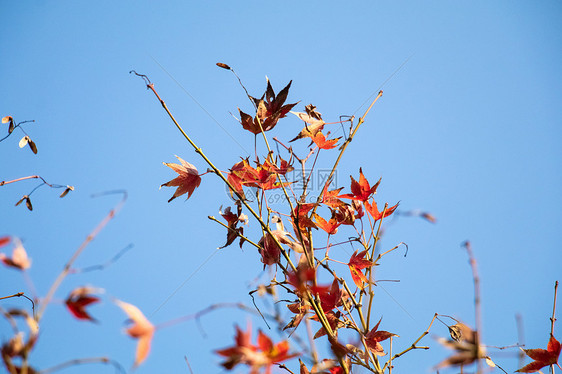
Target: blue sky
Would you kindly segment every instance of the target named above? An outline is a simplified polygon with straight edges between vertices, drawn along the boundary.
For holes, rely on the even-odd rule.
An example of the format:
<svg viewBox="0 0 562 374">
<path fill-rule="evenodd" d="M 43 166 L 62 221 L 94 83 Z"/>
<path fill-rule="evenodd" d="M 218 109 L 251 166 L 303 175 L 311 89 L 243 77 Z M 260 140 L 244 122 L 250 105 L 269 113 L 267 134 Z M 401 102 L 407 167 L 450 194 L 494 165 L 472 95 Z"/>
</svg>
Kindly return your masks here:
<svg viewBox="0 0 562 374">
<path fill-rule="evenodd" d="M 336 120 L 339 115 L 362 115 L 364 102 L 381 88 L 385 91 L 338 167 L 338 184 L 349 189 L 349 175 L 357 176 L 360 165 L 370 181 L 383 177 L 376 201 L 400 202 L 401 210 L 421 209 L 437 216 L 438 224 L 405 217 L 392 221 L 380 246 L 384 249 L 405 241 L 409 246 L 408 256 L 388 255 L 376 272 L 379 279 L 400 279 L 401 283 L 383 283 L 377 291 L 375 314 L 384 317 L 382 327 L 400 335 L 394 344 L 404 349 L 422 333 L 435 312 L 452 315 L 473 324 L 472 282 L 467 259 L 459 244 L 469 238 L 477 256 L 482 284 L 485 343 L 500 346 L 517 342 L 514 314 L 523 315 L 527 347 L 545 347 L 548 337 L 554 280 L 561 279 L 559 241 L 561 164 L 562 6 L 557 1 L 387 2 L 229 2 L 142 1 L 98 2 L 53 1 L 40 3 L 2 2 L 3 17 L 0 102 L 1 116 L 12 115 L 16 121 L 35 119 L 24 127 L 40 149 L 37 155 L 18 147 L 20 132 L 0 143 L 0 181 L 38 173 L 52 183 L 75 185 L 76 191 L 60 200 L 57 192 L 43 187 L 32 194 L 34 212 L 13 204 L 36 185 L 30 181 L 4 186 L 0 192 L 0 235 L 19 236 L 34 262 L 29 274 L 40 294 L 44 294 L 72 252 L 118 200 L 117 195 L 91 199 L 93 193 L 125 188 L 129 194 L 128 203 L 78 260 L 78 267 L 102 263 L 132 242 L 135 247 L 107 270 L 68 277 L 46 314 L 40 340 L 30 362 L 43 369 L 72 358 L 108 355 L 130 368 L 136 344 L 121 332 L 125 315 L 109 301 L 114 297 L 138 305 L 155 324 L 193 313 L 217 302 L 251 302 L 248 296 L 263 268 L 254 249 L 229 247 L 215 255 L 162 306 L 163 302 L 224 242 L 224 230 L 205 218 L 230 203 L 219 180 L 208 174 L 190 200 L 179 198 L 167 204 L 174 190 L 157 187 L 175 176 L 162 162 L 174 162 L 177 154 L 203 171 L 207 168 L 177 131 L 141 80 L 128 74 L 131 69 L 148 75 L 183 127 L 223 171 L 253 150 L 253 139 L 229 114 L 252 109 L 233 75 L 214 66 L 219 60 L 233 66 L 252 95 L 262 95 L 268 76 L 277 92 L 293 79 L 288 101 L 316 105 L 325 119 Z M 186 372 L 185 355 L 195 373 L 222 372 L 213 350 L 231 345 L 236 323 L 245 327 L 248 315 L 227 309 L 203 317 L 204 336 L 193 321 L 156 332 L 150 356 L 137 372 Z M 106 288 L 104 302 L 91 308 L 99 326 L 73 320 L 60 303 L 71 289 L 84 283 Z M 448 354 L 427 336 L 428 352 L 413 352 L 396 362 L 397 373 L 428 370 Z M 24 280 L 11 269 L 0 269 L 0 296 L 27 289 Z M 297 119 L 287 118 L 270 133 L 288 141 L 303 127 Z M 517 369 L 517 360 L 506 353 L 490 351 L 491 356 L 508 371 Z M 2 307 L 29 307 L 20 299 L 2 302 Z M 0 321 L 0 339 L 9 339 L 9 325 Z M 100 372 L 100 368 L 83 366 L 65 372 Z M 446 327 L 435 324 L 431 335 L 446 335 Z M 330 167 L 333 159 L 327 152 L 318 167 Z M 254 327 L 266 328 L 259 319 L 253 318 Z M 307 144 L 297 143 L 303 153 Z"/>
</svg>

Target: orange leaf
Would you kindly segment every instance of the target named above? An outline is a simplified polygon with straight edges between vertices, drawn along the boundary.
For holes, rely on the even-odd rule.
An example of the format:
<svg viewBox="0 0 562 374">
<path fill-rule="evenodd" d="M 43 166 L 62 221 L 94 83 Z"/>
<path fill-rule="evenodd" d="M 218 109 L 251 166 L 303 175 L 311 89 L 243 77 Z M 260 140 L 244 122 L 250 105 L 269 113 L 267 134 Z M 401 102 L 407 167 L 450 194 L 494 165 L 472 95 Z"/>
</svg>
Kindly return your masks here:
<svg viewBox="0 0 562 374">
<path fill-rule="evenodd" d="M 6 266 L 15 268 L 20 270 L 24 270 L 28 269 L 31 265 L 31 259 L 27 257 L 27 253 L 24 248 L 19 239 L 15 238 L 15 246 L 12 252 L 12 257 L 7 257 L 4 253 L 0 253 L 0 259 Z"/>
<path fill-rule="evenodd" d="M 146 358 L 149 352 L 151 342 L 155 328 L 137 307 L 131 304 L 116 299 L 115 303 L 124 310 L 124 311 L 132 321 L 133 325 L 126 330 L 126 333 L 133 338 L 138 339 L 138 343 L 137 348 L 134 365 L 135 367 L 141 364 Z"/>
<path fill-rule="evenodd" d="M 378 207 L 377 209 L 377 204 L 374 200 L 371 206 L 366 200 L 364 203 L 365 207 L 368 212 L 373 218 L 375 222 L 380 219 L 386 217 L 390 215 L 395 211 L 399 204 L 399 203 L 389 208 L 387 208 L 384 212 L 384 217 L 382 212 L 379 212 Z"/>
<path fill-rule="evenodd" d="M 328 221 L 318 215 L 318 214 L 314 213 L 313 216 L 315 220 L 315 224 L 320 228 L 328 233 L 328 234 L 333 235 L 337 233 L 337 229 L 342 224 L 339 222 L 333 217 Z"/>
<path fill-rule="evenodd" d="M 163 184 L 159 187 L 167 186 L 166 187 L 176 186 L 178 187 L 171 198 L 167 201 L 170 202 L 177 197 L 178 197 L 188 192 L 188 199 L 196 188 L 200 185 L 201 179 L 196 168 L 191 164 L 187 162 L 178 156 L 176 156 L 181 163 L 181 165 L 173 163 L 163 163 L 179 174 L 178 177 Z"/>
<path fill-rule="evenodd" d="M 369 283 L 366 277 L 361 271 L 361 270 L 369 267 L 373 267 L 374 263 L 364 258 L 367 253 L 367 249 L 357 254 L 357 251 L 354 252 L 349 261 L 348 265 L 350 269 L 351 275 L 354 282 L 360 289 L 364 289 L 364 283 Z"/>
<path fill-rule="evenodd" d="M 313 138 L 312 136 L 312 141 L 321 149 L 331 149 L 335 148 L 338 141 L 341 137 L 333 139 L 328 140 L 327 141 L 325 136 L 320 132 L 318 132 Z"/>
</svg>

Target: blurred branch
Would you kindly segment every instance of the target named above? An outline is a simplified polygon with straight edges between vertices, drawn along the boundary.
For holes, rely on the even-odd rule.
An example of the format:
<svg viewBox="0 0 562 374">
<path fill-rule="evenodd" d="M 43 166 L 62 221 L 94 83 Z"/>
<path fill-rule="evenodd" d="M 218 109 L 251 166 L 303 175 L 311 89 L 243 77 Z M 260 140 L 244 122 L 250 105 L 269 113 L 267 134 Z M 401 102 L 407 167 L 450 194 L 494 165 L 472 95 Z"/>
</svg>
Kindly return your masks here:
<svg viewBox="0 0 562 374">
<path fill-rule="evenodd" d="M 69 273 L 75 261 L 88 245 L 122 208 L 127 199 L 128 193 L 122 189 L 117 191 L 112 191 L 96 195 L 95 197 L 109 194 L 118 193 L 124 194 L 122 198 L 116 205 L 102 220 L 86 238 L 65 265 L 63 269 L 51 286 L 44 300 L 42 300 L 40 308 L 35 318 L 39 322 L 47 306 L 51 300 L 54 294 L 62 282 Z"/>
</svg>

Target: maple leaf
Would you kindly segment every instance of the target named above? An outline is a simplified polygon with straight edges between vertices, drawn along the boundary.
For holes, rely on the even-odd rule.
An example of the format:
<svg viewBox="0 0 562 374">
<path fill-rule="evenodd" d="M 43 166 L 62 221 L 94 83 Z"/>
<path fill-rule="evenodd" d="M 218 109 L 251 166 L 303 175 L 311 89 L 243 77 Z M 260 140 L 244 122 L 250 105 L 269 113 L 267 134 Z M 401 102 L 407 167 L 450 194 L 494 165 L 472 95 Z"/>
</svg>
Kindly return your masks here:
<svg viewBox="0 0 562 374">
<path fill-rule="evenodd" d="M 341 195 L 338 197 L 361 201 L 365 202 L 375 193 L 381 181 L 381 178 L 372 188 L 369 183 L 362 173 L 362 168 L 360 168 L 360 177 L 358 183 L 351 175 L 351 190 L 352 194 L 347 194 Z"/>
<path fill-rule="evenodd" d="M 294 328 L 296 329 L 302 320 L 311 308 L 309 303 L 306 301 L 301 299 L 299 302 L 287 305 L 287 307 L 292 313 L 296 314 L 284 328 L 283 326 L 283 330 Z"/>
<path fill-rule="evenodd" d="M 558 364 L 558 359 L 561 352 L 561 344 L 551 334 L 546 350 L 542 349 L 523 349 L 527 356 L 533 359 L 534 361 L 518 370 L 516 372 L 530 373 L 539 371 L 543 367 L 550 365 Z"/>
<path fill-rule="evenodd" d="M 288 94 L 292 81 L 291 81 L 276 95 L 270 83 L 269 79 L 267 79 L 267 88 L 265 94 L 265 99 L 264 103 L 266 111 L 265 116 L 266 117 L 274 116 L 278 118 L 282 118 L 298 103 L 284 105 L 287 98 Z"/>
<path fill-rule="evenodd" d="M 292 163 L 292 154 L 288 162 L 281 157 L 276 155 L 275 162 L 270 161 L 270 157 L 268 156 L 261 167 L 273 173 L 278 173 L 276 174 L 284 175 L 288 172 L 294 170 Z M 278 159 L 281 165 L 277 166 Z"/>
<path fill-rule="evenodd" d="M 239 110 L 241 118 L 241 123 L 244 129 L 248 130 L 256 135 L 261 133 L 262 128 L 264 132 L 273 129 L 276 125 L 279 119 L 285 117 L 286 115 L 297 103 L 284 105 L 284 103 L 287 98 L 290 86 L 292 81 L 276 95 L 268 78 L 267 81 L 267 89 L 263 96 L 259 99 L 251 97 L 257 109 L 255 118 Z"/>
<path fill-rule="evenodd" d="M 320 118 L 316 118 L 306 113 L 296 112 L 290 112 L 295 115 L 305 122 L 305 126 L 299 133 L 296 137 L 288 142 L 292 142 L 306 137 L 314 138 L 323 128 L 326 123 Z"/>
<path fill-rule="evenodd" d="M 138 339 L 138 343 L 134 363 L 134 367 L 136 367 L 142 363 L 146 358 L 150 350 L 151 341 L 155 330 L 155 328 L 152 324 L 136 306 L 119 300 L 114 301 L 128 316 L 134 324 L 126 330 L 126 333 L 133 338 Z"/>
<path fill-rule="evenodd" d="M 312 137 L 312 141 L 321 149 L 331 149 L 335 148 L 337 143 L 341 137 L 340 137 L 333 139 L 327 140 L 325 136 L 320 132 L 317 133 L 317 134 Z M 329 136 L 329 131 L 328 134 Z"/>
<path fill-rule="evenodd" d="M 222 216 L 228 223 L 227 240 L 226 244 L 218 248 L 220 249 L 224 248 L 230 245 L 238 236 L 243 234 L 244 230 L 243 227 L 236 227 L 239 222 L 244 224 L 248 224 L 248 218 L 245 214 L 241 213 L 242 211 L 241 203 L 238 201 L 236 202 L 237 208 L 237 214 L 233 213 L 230 207 L 227 207 L 223 213 L 222 209 L 222 205 L 219 212 Z M 240 237 L 240 246 L 241 248 L 244 241 L 244 238 Z"/>
<path fill-rule="evenodd" d="M 253 117 L 248 114 L 244 113 L 240 108 L 238 108 L 241 119 L 241 123 L 244 129 L 245 129 L 251 132 L 256 135 L 261 133 L 261 132 L 262 127 L 264 132 L 270 129 L 269 127 L 269 129 L 265 127 L 265 123 L 262 123 L 260 119 L 256 116 L 257 117 Z M 261 123 L 261 128 L 260 126 Z"/>
<path fill-rule="evenodd" d="M 399 204 L 400 203 L 398 203 L 391 207 L 386 209 L 384 212 L 384 217 L 382 212 L 379 212 L 378 207 L 377 209 L 377 204 L 374 200 L 372 204 L 370 204 L 366 201 L 364 204 L 367 211 L 373 218 L 375 222 L 380 219 L 391 215 L 395 211 Z"/>
<path fill-rule="evenodd" d="M 167 187 L 177 186 L 178 187 L 171 198 L 167 201 L 170 202 L 181 195 L 188 193 L 187 200 L 191 196 L 194 190 L 200 185 L 201 179 L 195 166 L 187 162 L 178 156 L 176 156 L 181 163 L 182 164 L 168 163 L 162 163 L 179 174 L 176 178 L 161 185 L 160 187 L 166 186 Z"/>
<path fill-rule="evenodd" d="M 312 203 L 298 203 L 293 209 L 292 218 L 293 218 L 293 222 L 296 226 L 298 220 L 298 226 L 302 229 L 309 228 L 307 227 L 313 228 L 317 228 L 316 224 L 312 220 L 307 214 L 318 204 Z"/>
<path fill-rule="evenodd" d="M 94 322 L 97 322 L 97 320 L 91 317 L 85 308 L 91 304 L 99 302 L 100 300 L 99 298 L 91 295 L 93 293 L 100 291 L 96 289 L 91 287 L 78 287 L 72 291 L 66 299 L 65 304 L 74 317 L 78 319 L 87 320 Z"/>
<path fill-rule="evenodd" d="M 366 268 L 373 267 L 374 263 L 364 258 L 368 251 L 365 250 L 357 254 L 357 249 L 352 255 L 348 263 L 352 278 L 354 282 L 360 289 L 364 289 L 364 283 L 369 283 L 368 280 L 361 270 Z"/>
<path fill-rule="evenodd" d="M 12 257 L 7 257 L 4 253 L 0 253 L 0 261 L 4 263 L 6 266 L 14 268 L 21 270 L 25 270 L 31 267 L 31 260 L 28 256 L 20 240 L 14 237 L 15 246 L 12 252 Z M 7 238 L 1 238 L 5 240 Z M 8 243 L 6 242 L 4 245 Z"/>
<path fill-rule="evenodd" d="M 365 335 L 365 339 L 367 346 L 375 355 L 380 356 L 385 355 L 383 348 L 380 342 L 388 339 L 393 336 L 398 336 L 398 335 L 391 333 L 387 331 L 379 331 L 378 328 L 382 320 L 382 317 L 377 324 Z"/>
<path fill-rule="evenodd" d="M 221 365 L 228 370 L 232 370 L 237 364 L 245 364 L 251 367 L 251 374 L 257 374 L 261 368 L 265 368 L 265 373 L 270 373 L 272 365 L 289 359 L 299 354 L 289 354 L 289 344 L 286 340 L 278 343 L 274 344 L 271 339 L 260 330 L 258 334 L 258 340 L 257 345 L 251 344 L 251 328 L 249 325 L 246 333 L 236 326 L 235 346 L 215 351 L 218 354 L 227 358 Z"/>
<path fill-rule="evenodd" d="M 328 311 L 330 312 L 325 313 L 326 318 L 330 327 L 332 331 L 336 332 L 338 328 L 345 326 L 345 325 L 339 318 L 342 314 L 338 311 L 334 313 L 333 311 Z M 323 336 L 327 334 L 327 332 L 324 327 L 321 327 L 315 334 L 312 339 L 316 339 Z M 312 320 L 318 321 L 317 315 L 311 317 Z"/>
<path fill-rule="evenodd" d="M 332 218 L 328 221 L 318 215 L 319 214 L 314 213 L 313 216 L 314 217 L 316 226 L 317 226 L 328 233 L 329 235 L 333 235 L 337 233 L 337 230 L 341 223 L 337 221 L 333 214 L 332 213 Z"/>
<path fill-rule="evenodd" d="M 341 204 L 334 212 L 334 217 L 338 223 L 346 225 L 353 225 L 355 221 L 355 210 L 351 205 L 347 204 Z"/>
<path fill-rule="evenodd" d="M 322 198 L 322 203 L 332 208 L 336 208 L 340 206 L 345 204 L 344 202 L 339 199 L 338 198 L 339 194 L 343 188 L 343 187 L 334 190 L 328 191 L 327 188 L 327 184 L 326 184 L 323 191 Z"/>
</svg>

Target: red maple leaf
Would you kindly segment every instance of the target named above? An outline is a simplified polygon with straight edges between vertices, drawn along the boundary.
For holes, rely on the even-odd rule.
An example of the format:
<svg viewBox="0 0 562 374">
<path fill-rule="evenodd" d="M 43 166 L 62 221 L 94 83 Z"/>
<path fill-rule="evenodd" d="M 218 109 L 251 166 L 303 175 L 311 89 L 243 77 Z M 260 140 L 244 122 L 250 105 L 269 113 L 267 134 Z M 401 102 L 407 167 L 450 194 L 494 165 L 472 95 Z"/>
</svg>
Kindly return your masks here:
<svg viewBox="0 0 562 374">
<path fill-rule="evenodd" d="M 280 118 L 283 118 L 297 103 L 284 105 L 284 103 L 287 98 L 290 86 L 292 81 L 276 95 L 269 80 L 267 80 L 267 89 L 263 96 L 259 99 L 251 97 L 257 109 L 255 118 L 243 112 L 239 108 L 239 111 L 243 128 L 257 135 L 263 131 L 268 131 L 274 128 Z"/>
<path fill-rule="evenodd" d="M 238 108 L 241 119 L 241 123 L 244 129 L 245 129 L 251 132 L 256 135 L 261 133 L 262 128 L 263 128 L 263 132 L 269 130 L 265 128 L 265 124 L 260 121 L 257 117 L 253 117 L 243 112 Z M 261 128 L 260 126 L 261 123 Z"/>
<path fill-rule="evenodd" d="M 385 354 L 382 345 L 379 343 L 393 336 L 398 336 L 394 334 L 387 331 L 378 331 L 379 324 L 382 321 L 382 317 L 377 324 L 365 335 L 365 340 L 368 348 L 376 355 L 381 356 Z"/>
<path fill-rule="evenodd" d="M 284 105 L 287 98 L 292 81 L 291 81 L 276 95 L 268 78 L 267 83 L 267 88 L 265 94 L 265 101 L 263 101 L 266 110 L 263 115 L 265 118 L 270 117 L 274 117 L 277 119 L 285 117 L 286 115 L 297 103 Z M 264 100 L 262 95 L 262 99 L 258 100 L 254 99 L 259 108 L 259 101 Z M 276 120 L 273 125 L 275 127 Z"/>
<path fill-rule="evenodd" d="M 333 235 L 337 233 L 337 230 L 341 223 L 337 221 L 333 213 L 331 220 L 327 221 L 318 215 L 319 214 L 314 213 L 313 216 L 314 217 L 316 226 L 327 232 L 328 234 Z"/>
<path fill-rule="evenodd" d="M 338 318 L 341 316 L 340 310 L 336 312 L 330 311 L 325 314 L 326 318 L 331 329 L 334 333 L 338 328 L 344 327 L 344 323 Z M 322 327 L 314 334 L 313 339 L 316 339 L 327 334 L 326 328 Z M 313 315 L 310 319 L 317 321 L 319 320 L 317 315 Z"/>
<path fill-rule="evenodd" d="M 551 334 L 546 350 L 542 349 L 524 349 L 524 351 L 531 359 L 536 360 L 516 371 L 517 372 L 530 373 L 539 371 L 543 367 L 556 364 L 560 367 L 558 363 L 558 359 L 561 352 L 561 344 Z"/>
<path fill-rule="evenodd" d="M 317 134 L 312 137 L 312 141 L 321 149 L 331 149 L 335 148 L 337 143 L 341 137 L 340 137 L 333 139 L 327 140 L 326 138 L 321 132 L 317 132 Z"/>
<path fill-rule="evenodd" d="M 70 312 L 78 319 L 84 320 L 88 320 L 94 322 L 98 321 L 89 315 L 85 308 L 91 304 L 99 302 L 100 300 L 99 298 L 91 295 L 93 293 L 97 291 L 97 290 L 91 287 L 80 287 L 73 290 L 66 299 L 65 304 Z"/>
<path fill-rule="evenodd" d="M 378 211 L 377 204 L 374 200 L 372 204 L 370 204 L 366 201 L 365 200 L 364 204 L 367 211 L 373 218 L 375 222 L 380 219 L 386 217 L 390 215 L 395 211 L 399 204 L 400 203 L 398 203 L 391 207 L 384 210 L 384 215 L 383 217 L 383 213 Z"/>
<path fill-rule="evenodd" d="M 352 278 L 354 282 L 360 289 L 364 289 L 364 283 L 368 283 L 368 280 L 361 270 L 367 268 L 371 267 L 375 264 L 371 261 L 364 258 L 368 251 L 365 250 L 357 254 L 357 251 L 354 252 L 350 259 L 348 263 Z"/>
<path fill-rule="evenodd" d="M 195 166 L 187 162 L 178 156 L 176 156 L 181 163 L 182 164 L 168 163 L 163 163 L 179 174 L 176 178 L 161 185 L 160 187 L 166 186 L 167 187 L 176 186 L 178 187 L 171 198 L 167 201 L 170 202 L 177 197 L 178 197 L 188 192 L 188 199 L 196 188 L 200 185 L 201 179 Z"/>
<path fill-rule="evenodd" d="M 235 345 L 231 347 L 216 351 L 217 354 L 227 358 L 221 365 L 228 370 L 232 370 L 237 364 L 245 364 L 251 367 L 251 374 L 258 374 L 260 369 L 265 368 L 265 373 L 270 373 L 272 365 L 289 359 L 299 355 L 295 353 L 289 353 L 289 343 L 285 340 L 278 343 L 274 344 L 272 340 L 260 330 L 258 334 L 257 346 L 251 343 L 251 327 L 248 325 L 248 331 L 244 332 L 240 328 L 236 327 Z"/>
<path fill-rule="evenodd" d="M 318 204 L 312 203 L 298 203 L 293 209 L 293 214 L 292 216 L 295 226 L 298 220 L 298 226 L 302 229 L 309 228 L 307 227 L 313 228 L 317 228 L 316 224 L 312 220 L 307 214 Z"/>
<path fill-rule="evenodd" d="M 336 208 L 340 206 L 346 204 L 339 199 L 338 198 L 339 194 L 343 187 L 334 190 L 328 191 L 327 189 L 327 185 L 325 185 L 324 188 L 322 198 L 322 202 L 332 208 Z"/>
<path fill-rule="evenodd" d="M 362 173 L 362 169 L 360 167 L 360 177 L 358 183 L 351 175 L 351 190 L 352 194 L 345 194 L 338 197 L 345 198 L 354 200 L 367 201 L 376 191 L 381 181 L 381 178 L 372 188 L 369 183 Z"/>
</svg>

